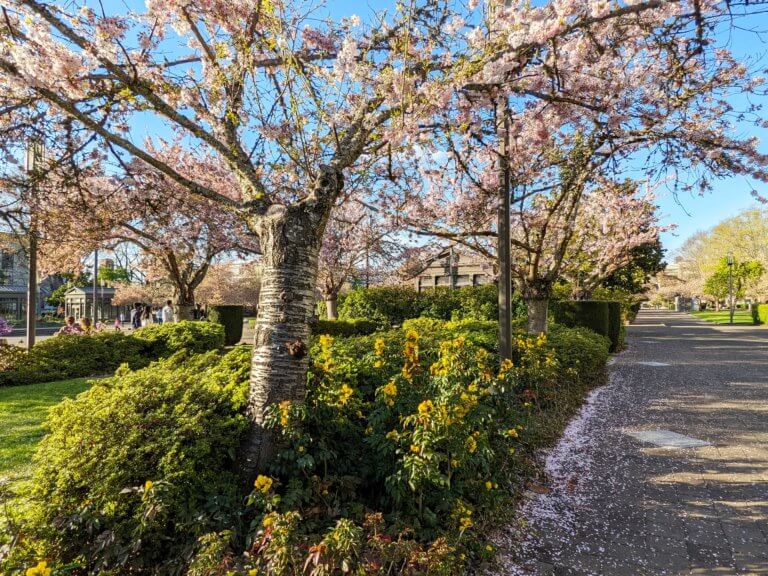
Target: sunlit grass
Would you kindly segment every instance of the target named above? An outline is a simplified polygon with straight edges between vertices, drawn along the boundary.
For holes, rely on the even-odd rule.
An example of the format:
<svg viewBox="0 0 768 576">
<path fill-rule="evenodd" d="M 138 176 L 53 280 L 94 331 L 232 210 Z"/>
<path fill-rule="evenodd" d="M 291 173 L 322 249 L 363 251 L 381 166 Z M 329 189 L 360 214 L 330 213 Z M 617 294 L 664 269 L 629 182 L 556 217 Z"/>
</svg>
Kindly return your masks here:
<svg viewBox="0 0 768 576">
<path fill-rule="evenodd" d="M 730 311 L 726 309 L 727 310 L 715 311 L 708 311 L 692 312 L 693 315 L 704 320 L 717 324 L 729 324 L 730 320 Z M 749 310 L 736 310 L 734 314 L 734 324 L 743 325 L 754 325 L 751 313 Z"/>
</svg>

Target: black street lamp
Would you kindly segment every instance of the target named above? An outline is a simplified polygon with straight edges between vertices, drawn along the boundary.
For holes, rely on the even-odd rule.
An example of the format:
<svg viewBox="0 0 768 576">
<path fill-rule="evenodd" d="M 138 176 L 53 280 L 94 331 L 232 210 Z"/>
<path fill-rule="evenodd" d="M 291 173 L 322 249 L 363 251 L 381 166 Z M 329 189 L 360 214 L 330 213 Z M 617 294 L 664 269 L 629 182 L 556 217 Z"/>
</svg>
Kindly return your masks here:
<svg viewBox="0 0 768 576">
<path fill-rule="evenodd" d="M 27 326 L 26 337 L 26 345 L 29 350 L 34 346 L 36 333 L 36 319 L 38 303 L 37 262 L 38 242 L 35 215 L 30 209 L 28 233 L 28 276 L 26 322 Z M 36 186 L 43 160 L 44 150 L 43 140 L 34 139 L 27 143 L 25 154 L 25 171 L 29 177 L 31 186 Z"/>
<path fill-rule="evenodd" d="M 733 274 L 734 258 L 732 252 L 728 252 L 727 257 L 728 272 L 729 282 L 729 294 L 730 316 L 730 325 L 733 325 L 734 321 L 735 304 L 734 300 L 733 287 Z"/>
</svg>

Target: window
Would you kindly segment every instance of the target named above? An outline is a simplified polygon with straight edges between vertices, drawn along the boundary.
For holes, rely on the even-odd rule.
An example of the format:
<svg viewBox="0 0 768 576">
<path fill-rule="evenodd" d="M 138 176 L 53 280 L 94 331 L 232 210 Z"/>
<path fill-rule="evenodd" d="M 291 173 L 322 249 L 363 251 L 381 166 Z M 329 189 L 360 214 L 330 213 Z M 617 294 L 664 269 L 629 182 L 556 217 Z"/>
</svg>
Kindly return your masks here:
<svg viewBox="0 0 768 576">
<path fill-rule="evenodd" d="M 0 256 L 0 269 L 5 270 L 9 270 L 13 268 L 13 254 L 4 252 L 2 252 Z"/>
</svg>

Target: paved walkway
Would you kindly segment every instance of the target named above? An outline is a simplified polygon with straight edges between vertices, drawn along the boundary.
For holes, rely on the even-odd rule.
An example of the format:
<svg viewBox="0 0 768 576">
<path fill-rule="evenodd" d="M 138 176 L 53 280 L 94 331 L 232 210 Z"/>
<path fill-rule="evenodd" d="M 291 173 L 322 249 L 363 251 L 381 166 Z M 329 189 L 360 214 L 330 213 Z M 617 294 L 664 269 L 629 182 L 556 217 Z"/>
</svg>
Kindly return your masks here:
<svg viewBox="0 0 768 576">
<path fill-rule="evenodd" d="M 768 330 L 763 328 L 714 326 L 682 313 L 644 311 L 629 332 L 629 348 L 612 364 L 611 384 L 592 393 L 580 416 L 573 421 L 560 444 L 546 459 L 552 492 L 530 495 L 523 507 L 526 523 L 499 538 L 509 549 L 499 575 L 636 575 L 741 574 L 768 575 Z"/>
</svg>

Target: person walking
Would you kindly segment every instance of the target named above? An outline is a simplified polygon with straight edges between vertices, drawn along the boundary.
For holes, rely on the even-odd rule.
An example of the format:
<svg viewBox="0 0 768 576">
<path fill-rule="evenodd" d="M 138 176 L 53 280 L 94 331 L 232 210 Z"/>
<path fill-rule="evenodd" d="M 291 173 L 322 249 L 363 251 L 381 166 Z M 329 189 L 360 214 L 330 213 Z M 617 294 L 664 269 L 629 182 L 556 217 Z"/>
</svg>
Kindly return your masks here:
<svg viewBox="0 0 768 576">
<path fill-rule="evenodd" d="M 148 304 L 143 307 L 142 317 L 141 321 L 142 327 L 145 327 L 154 324 L 154 317 L 153 310 L 151 305 Z"/>
<path fill-rule="evenodd" d="M 171 323 L 175 321 L 174 316 L 174 311 L 171 300 L 167 300 L 166 304 L 162 310 L 162 321 L 165 325 L 165 323 Z"/>
<path fill-rule="evenodd" d="M 131 312 L 131 325 L 133 329 L 141 328 L 141 318 L 143 310 L 142 304 L 140 302 L 136 302 Z"/>
</svg>

